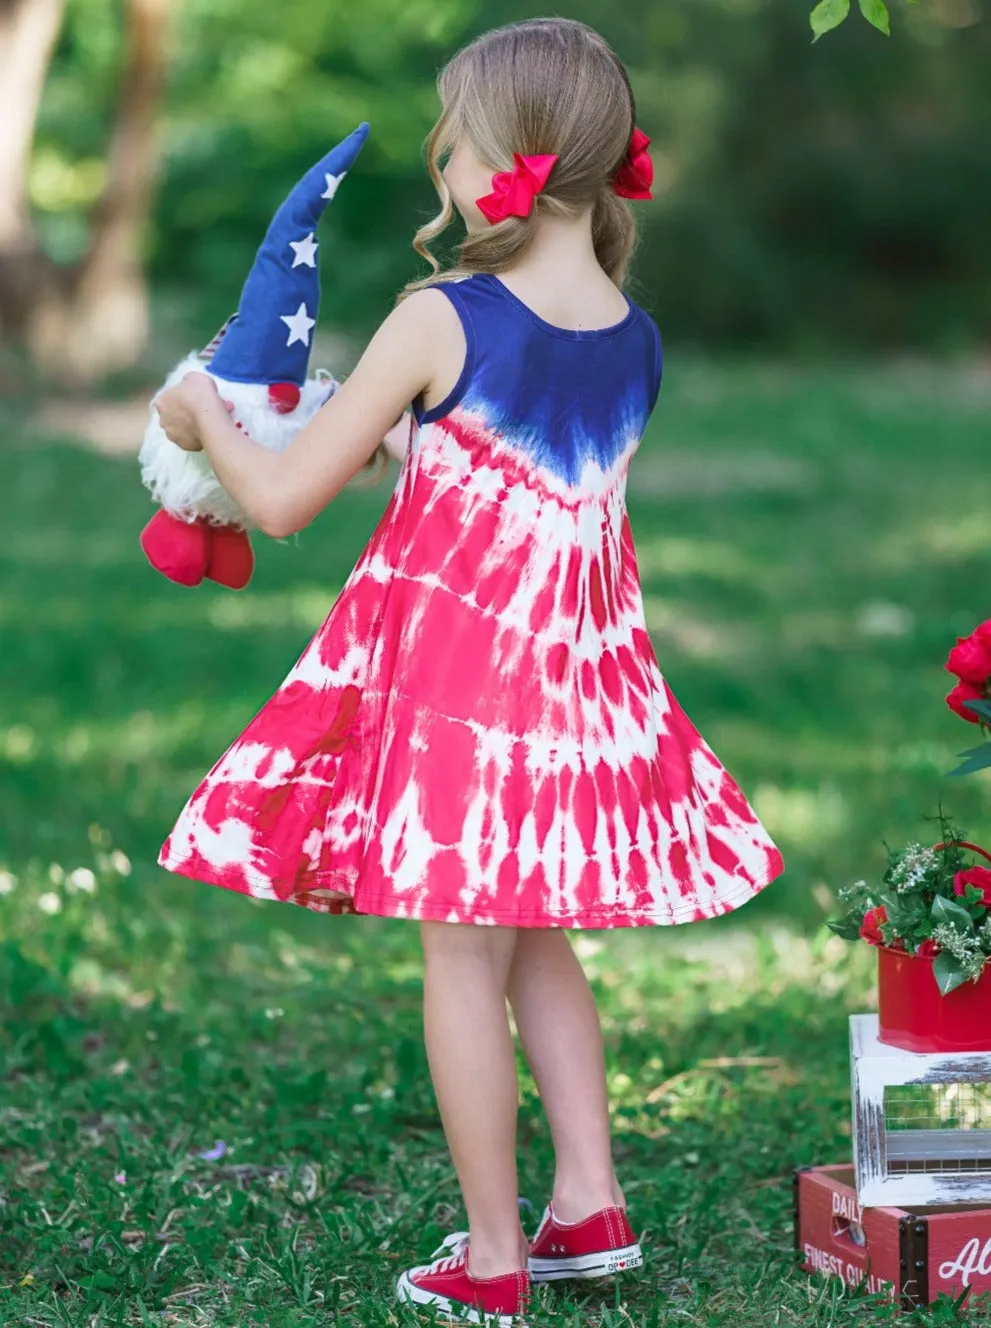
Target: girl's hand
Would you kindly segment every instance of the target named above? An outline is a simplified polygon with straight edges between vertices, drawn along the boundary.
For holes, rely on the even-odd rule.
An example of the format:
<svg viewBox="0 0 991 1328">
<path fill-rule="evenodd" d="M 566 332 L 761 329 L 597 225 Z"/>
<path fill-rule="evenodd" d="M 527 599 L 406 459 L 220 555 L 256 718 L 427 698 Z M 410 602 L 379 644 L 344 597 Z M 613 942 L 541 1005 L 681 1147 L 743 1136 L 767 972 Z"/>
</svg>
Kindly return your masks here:
<svg viewBox="0 0 991 1328">
<path fill-rule="evenodd" d="M 172 442 L 184 450 L 192 452 L 203 450 L 200 425 L 205 413 L 220 410 L 231 411 L 231 405 L 222 400 L 214 381 L 205 373 L 191 372 L 185 375 L 179 384 L 167 389 L 156 398 L 155 403 L 163 430 Z"/>
</svg>

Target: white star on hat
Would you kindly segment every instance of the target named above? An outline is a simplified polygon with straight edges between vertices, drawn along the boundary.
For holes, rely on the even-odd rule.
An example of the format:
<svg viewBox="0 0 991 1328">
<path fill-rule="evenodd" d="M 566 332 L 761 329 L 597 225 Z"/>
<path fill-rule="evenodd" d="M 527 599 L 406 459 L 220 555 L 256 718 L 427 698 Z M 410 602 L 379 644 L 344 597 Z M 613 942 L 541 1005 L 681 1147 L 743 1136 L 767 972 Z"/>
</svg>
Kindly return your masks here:
<svg viewBox="0 0 991 1328">
<path fill-rule="evenodd" d="M 316 268 L 316 254 L 318 247 L 313 231 L 302 240 L 298 241 L 288 241 L 294 252 L 293 269 L 301 264 L 312 268 Z"/>
<path fill-rule="evenodd" d="M 301 302 L 295 314 L 279 316 L 289 329 L 290 334 L 286 344 L 288 348 L 298 341 L 302 342 L 305 346 L 309 346 L 309 332 L 315 325 L 315 320 L 308 316 L 305 302 Z"/>
<path fill-rule="evenodd" d="M 326 183 L 326 189 L 320 198 L 331 200 L 333 199 L 341 182 L 344 178 L 347 172 L 346 171 L 336 175 L 325 173 Z"/>
</svg>

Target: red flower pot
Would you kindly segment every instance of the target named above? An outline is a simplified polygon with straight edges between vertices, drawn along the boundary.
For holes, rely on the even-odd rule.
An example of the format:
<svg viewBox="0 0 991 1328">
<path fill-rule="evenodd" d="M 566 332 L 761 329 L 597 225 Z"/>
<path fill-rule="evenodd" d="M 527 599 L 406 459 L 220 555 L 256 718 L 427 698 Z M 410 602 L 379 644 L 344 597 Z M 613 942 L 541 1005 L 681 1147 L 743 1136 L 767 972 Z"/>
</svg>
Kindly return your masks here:
<svg viewBox="0 0 991 1328">
<path fill-rule="evenodd" d="M 879 1010 L 879 1037 L 882 1042 L 913 1052 L 991 1052 L 991 964 L 987 965 L 977 983 L 968 981 L 945 996 L 941 995 L 932 971 L 933 960 L 884 947 L 878 947 Z"/>
</svg>

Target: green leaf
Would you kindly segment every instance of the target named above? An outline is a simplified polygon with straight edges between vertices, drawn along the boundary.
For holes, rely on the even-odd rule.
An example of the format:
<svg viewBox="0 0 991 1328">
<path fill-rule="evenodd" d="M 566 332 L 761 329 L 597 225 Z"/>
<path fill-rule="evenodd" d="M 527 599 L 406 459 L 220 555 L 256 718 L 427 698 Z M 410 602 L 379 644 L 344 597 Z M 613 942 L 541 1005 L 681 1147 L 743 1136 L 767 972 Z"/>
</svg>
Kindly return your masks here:
<svg viewBox="0 0 991 1328">
<path fill-rule="evenodd" d="M 934 901 L 931 912 L 931 916 L 934 923 L 945 923 L 968 934 L 973 933 L 973 920 L 969 912 L 960 904 L 943 896 L 938 896 Z"/>
<path fill-rule="evenodd" d="M 980 917 L 987 907 L 984 901 L 984 893 L 981 888 L 972 884 L 968 884 L 965 889 L 964 895 L 960 897 L 960 902 L 970 911 L 972 916 Z"/>
<path fill-rule="evenodd" d="M 858 940 L 863 914 L 855 912 L 850 912 L 842 918 L 827 923 L 828 928 L 835 934 L 846 940 Z"/>
<path fill-rule="evenodd" d="M 888 9 L 883 0 L 859 0 L 860 9 L 863 15 L 869 22 L 883 33 L 890 36 L 890 18 Z"/>
<path fill-rule="evenodd" d="M 905 926 L 909 921 L 912 910 L 906 906 L 901 897 L 895 894 L 882 893 L 877 896 L 879 904 L 884 907 L 888 922 L 897 926 Z"/>
<path fill-rule="evenodd" d="M 986 720 L 991 722 L 991 702 L 987 699 L 973 699 L 964 702 L 965 707 L 972 710 Z"/>
<path fill-rule="evenodd" d="M 991 742 L 982 742 L 976 746 L 957 754 L 959 759 L 963 759 L 986 755 L 991 759 Z"/>
<path fill-rule="evenodd" d="M 810 15 L 810 23 L 814 33 L 814 41 L 840 25 L 847 18 L 850 8 L 850 0 L 820 0 Z"/>
<path fill-rule="evenodd" d="M 912 934 L 922 929 L 923 935 L 928 934 L 928 929 L 931 925 L 930 909 L 924 901 L 918 900 L 918 907 L 906 912 L 901 923 L 901 929 L 907 934 Z"/>
<path fill-rule="evenodd" d="M 967 976 L 959 960 L 944 950 L 939 953 L 933 960 L 933 972 L 941 994 L 946 995 L 963 984 L 967 980 Z"/>
<path fill-rule="evenodd" d="M 961 754 L 961 764 L 950 773 L 953 778 L 980 771 L 991 766 L 991 743 L 986 743 L 978 747 Z"/>
</svg>

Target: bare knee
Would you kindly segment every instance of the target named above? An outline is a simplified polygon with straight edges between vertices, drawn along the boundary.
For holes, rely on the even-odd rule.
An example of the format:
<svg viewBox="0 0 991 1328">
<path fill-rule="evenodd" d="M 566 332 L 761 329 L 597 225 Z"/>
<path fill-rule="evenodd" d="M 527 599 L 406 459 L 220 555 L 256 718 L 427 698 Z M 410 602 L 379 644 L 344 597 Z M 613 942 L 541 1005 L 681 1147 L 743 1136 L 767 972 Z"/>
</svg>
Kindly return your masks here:
<svg viewBox="0 0 991 1328">
<path fill-rule="evenodd" d="M 520 930 L 515 954 L 520 958 L 556 955 L 571 951 L 571 945 L 565 930 L 561 928 L 534 928 Z"/>
<path fill-rule="evenodd" d="M 513 958 L 514 975 L 539 967 L 544 968 L 572 965 L 576 962 L 569 939 L 565 931 L 560 927 L 520 930 Z"/>
<path fill-rule="evenodd" d="M 468 964 L 477 967 L 485 967 L 502 972 L 507 972 L 512 963 L 520 933 L 514 928 L 495 927 L 471 924 L 424 922 L 421 926 L 421 938 L 425 962 L 429 966 L 437 962 Z"/>
</svg>

